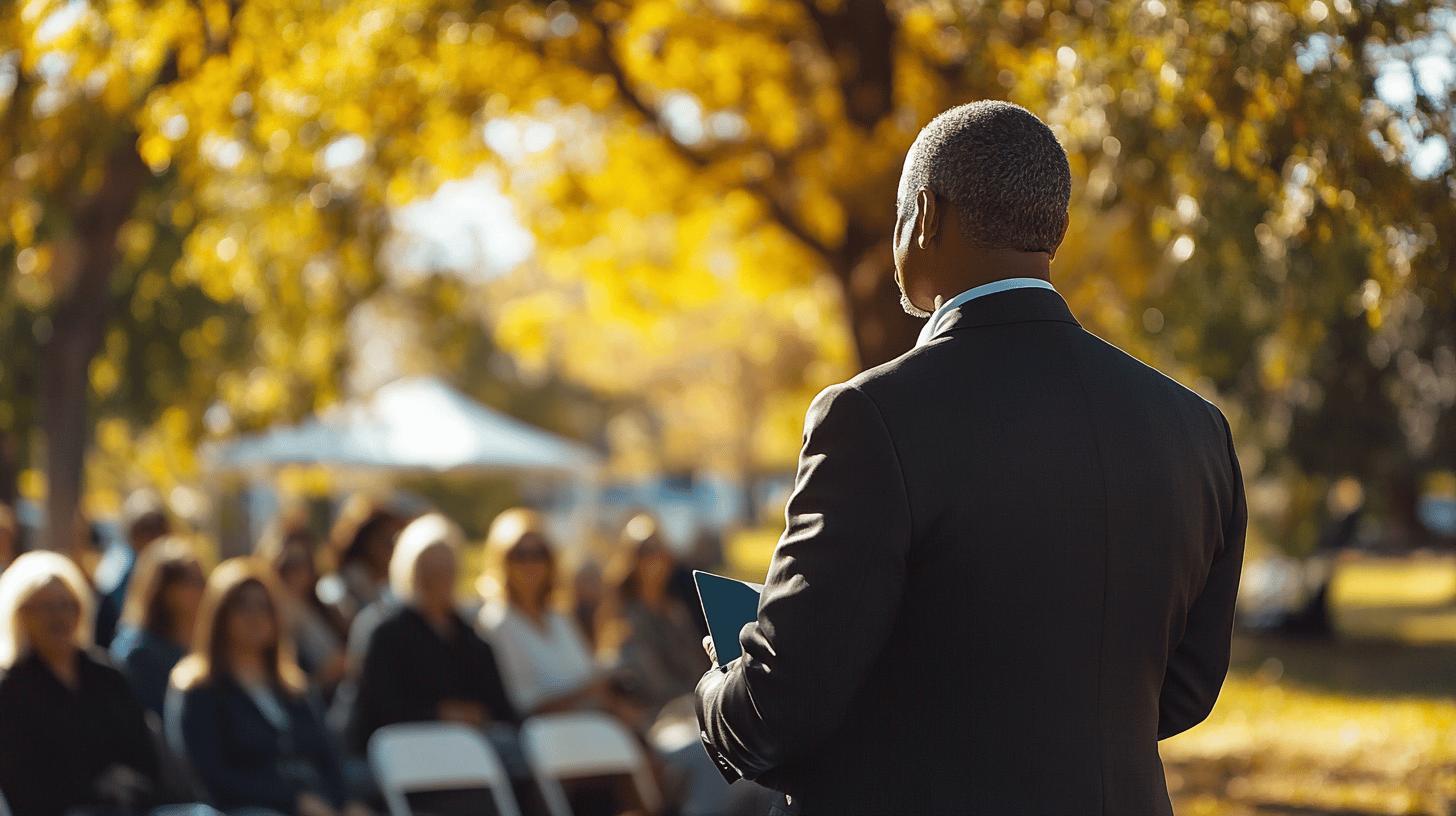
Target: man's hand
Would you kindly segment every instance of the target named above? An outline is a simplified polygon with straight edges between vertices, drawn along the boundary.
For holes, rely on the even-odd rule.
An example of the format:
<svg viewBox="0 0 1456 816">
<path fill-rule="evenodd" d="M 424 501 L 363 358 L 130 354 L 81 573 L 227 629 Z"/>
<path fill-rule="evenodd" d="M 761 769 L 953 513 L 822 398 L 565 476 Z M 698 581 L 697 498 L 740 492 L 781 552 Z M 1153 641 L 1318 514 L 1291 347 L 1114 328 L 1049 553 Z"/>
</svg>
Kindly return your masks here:
<svg viewBox="0 0 1456 816">
<path fill-rule="evenodd" d="M 705 636 L 702 641 L 703 648 L 709 658 L 713 668 L 718 668 L 718 663 L 716 653 L 711 636 Z"/>
</svg>

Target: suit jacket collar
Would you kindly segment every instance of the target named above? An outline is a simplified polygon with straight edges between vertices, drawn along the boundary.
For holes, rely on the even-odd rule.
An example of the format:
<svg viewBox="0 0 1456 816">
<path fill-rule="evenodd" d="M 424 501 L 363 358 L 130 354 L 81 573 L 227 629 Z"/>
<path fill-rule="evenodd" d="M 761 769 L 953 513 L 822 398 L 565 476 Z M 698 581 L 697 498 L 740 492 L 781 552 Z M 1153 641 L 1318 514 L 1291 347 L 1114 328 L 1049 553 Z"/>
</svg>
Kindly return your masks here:
<svg viewBox="0 0 1456 816">
<path fill-rule="evenodd" d="M 1021 288 L 983 296 L 960 305 L 946 316 L 934 337 L 939 337 L 951 332 L 968 328 L 1026 322 L 1049 321 L 1080 325 L 1059 293 L 1053 290 L 1037 288 Z"/>
</svg>

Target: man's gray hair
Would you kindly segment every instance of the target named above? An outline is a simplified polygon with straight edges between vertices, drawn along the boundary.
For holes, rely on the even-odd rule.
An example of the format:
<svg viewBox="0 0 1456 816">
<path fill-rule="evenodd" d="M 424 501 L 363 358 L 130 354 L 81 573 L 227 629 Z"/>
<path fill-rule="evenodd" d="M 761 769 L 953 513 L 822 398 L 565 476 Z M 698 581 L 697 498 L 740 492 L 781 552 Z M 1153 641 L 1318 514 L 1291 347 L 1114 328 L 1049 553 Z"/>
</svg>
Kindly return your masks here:
<svg viewBox="0 0 1456 816">
<path fill-rule="evenodd" d="M 1066 228 L 1071 187 L 1071 175 L 1066 153 L 1049 127 L 1027 109 L 1004 101 L 982 100 L 948 109 L 925 126 L 912 145 L 903 175 L 898 204 L 902 217 L 913 215 L 917 190 L 923 187 L 957 206 L 963 236 L 975 247 L 1051 252 L 1057 247 Z"/>
</svg>

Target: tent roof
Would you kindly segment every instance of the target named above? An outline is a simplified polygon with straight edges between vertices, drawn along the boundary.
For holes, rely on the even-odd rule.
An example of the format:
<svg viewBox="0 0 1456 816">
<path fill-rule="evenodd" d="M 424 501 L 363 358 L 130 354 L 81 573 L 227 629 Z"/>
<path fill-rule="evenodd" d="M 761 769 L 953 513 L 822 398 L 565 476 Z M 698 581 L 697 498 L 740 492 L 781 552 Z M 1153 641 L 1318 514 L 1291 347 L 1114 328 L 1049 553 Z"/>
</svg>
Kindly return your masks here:
<svg viewBox="0 0 1456 816">
<path fill-rule="evenodd" d="M 342 470 L 368 470 L 440 473 L 458 471 L 510 471 L 576 473 L 595 468 L 599 457 L 589 448 L 483 406 L 434 377 L 411 377 L 390 382 L 367 397 L 336 405 L 298 425 L 279 427 L 213 446 L 206 455 L 211 468 L 220 471 L 244 471 L 274 468 L 291 464 L 315 464 Z"/>
</svg>

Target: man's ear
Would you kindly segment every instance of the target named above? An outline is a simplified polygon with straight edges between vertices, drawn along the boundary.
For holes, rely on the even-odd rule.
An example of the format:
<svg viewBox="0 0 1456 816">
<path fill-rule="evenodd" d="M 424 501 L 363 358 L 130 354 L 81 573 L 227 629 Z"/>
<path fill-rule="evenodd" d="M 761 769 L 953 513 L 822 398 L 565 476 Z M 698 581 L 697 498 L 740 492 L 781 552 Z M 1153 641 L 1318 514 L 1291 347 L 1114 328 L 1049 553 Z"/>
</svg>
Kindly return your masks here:
<svg viewBox="0 0 1456 816">
<path fill-rule="evenodd" d="M 1061 230 L 1057 238 L 1056 244 L 1049 250 L 1049 260 L 1054 259 L 1057 251 L 1067 232 L 1069 227 L 1069 218 L 1065 218 Z"/>
<path fill-rule="evenodd" d="M 926 188 L 921 186 L 916 195 L 916 223 L 915 238 L 918 248 L 925 249 L 937 237 L 940 225 L 941 213 L 935 194 Z"/>
</svg>

